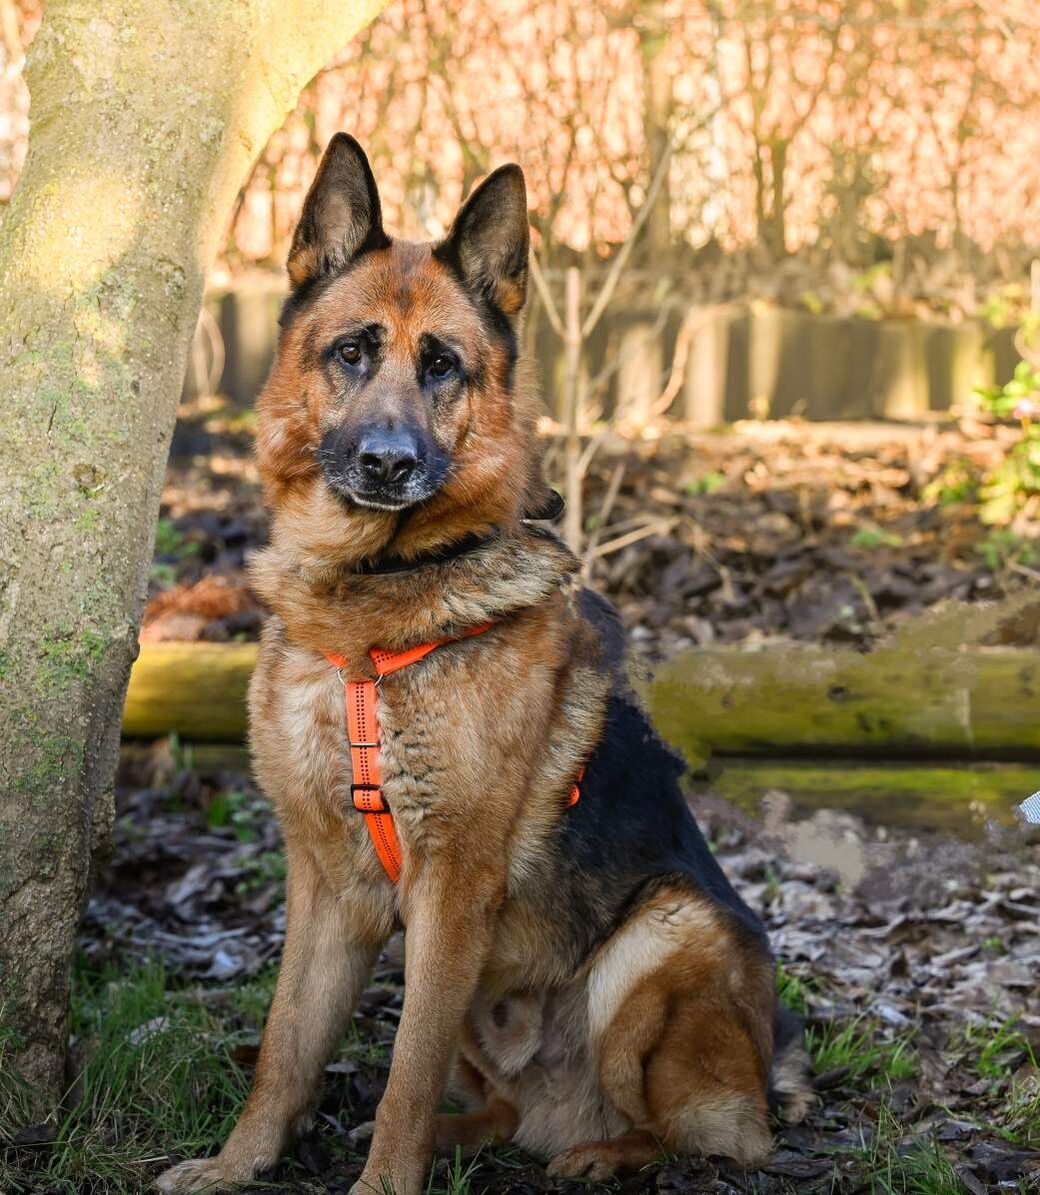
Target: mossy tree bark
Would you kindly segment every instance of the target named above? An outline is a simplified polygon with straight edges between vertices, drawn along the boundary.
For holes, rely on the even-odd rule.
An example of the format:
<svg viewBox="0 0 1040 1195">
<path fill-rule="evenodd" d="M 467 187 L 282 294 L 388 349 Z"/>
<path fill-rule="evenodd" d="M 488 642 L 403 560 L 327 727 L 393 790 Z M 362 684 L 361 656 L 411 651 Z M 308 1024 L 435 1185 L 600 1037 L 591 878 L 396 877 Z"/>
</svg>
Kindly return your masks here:
<svg viewBox="0 0 1040 1195">
<path fill-rule="evenodd" d="M 28 161 L 0 231 L 0 943 L 0 1009 L 16 1035 L 15 1068 L 36 1091 L 41 1108 L 51 1107 L 63 1086 L 69 968 L 93 851 L 106 834 L 112 816 L 111 789 L 124 691 L 136 644 L 164 464 L 203 283 L 238 190 L 257 154 L 296 102 L 301 88 L 382 7 L 386 0 L 135 0 L 50 0 L 27 63 L 32 123 Z"/>
</svg>

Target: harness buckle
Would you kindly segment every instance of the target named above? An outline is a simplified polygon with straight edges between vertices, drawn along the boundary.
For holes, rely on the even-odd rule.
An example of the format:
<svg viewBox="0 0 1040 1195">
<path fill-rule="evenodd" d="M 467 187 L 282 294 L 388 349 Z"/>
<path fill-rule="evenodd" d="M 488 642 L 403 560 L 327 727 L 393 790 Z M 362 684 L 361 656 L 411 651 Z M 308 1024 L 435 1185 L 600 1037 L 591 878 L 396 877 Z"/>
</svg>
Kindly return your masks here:
<svg viewBox="0 0 1040 1195">
<path fill-rule="evenodd" d="M 383 813 L 388 812 L 388 807 L 382 794 L 381 785 L 370 783 L 351 783 L 350 790 L 352 803 L 355 810 L 362 813 Z M 371 796 L 358 796 L 359 792 L 375 794 L 378 806 Z"/>
</svg>

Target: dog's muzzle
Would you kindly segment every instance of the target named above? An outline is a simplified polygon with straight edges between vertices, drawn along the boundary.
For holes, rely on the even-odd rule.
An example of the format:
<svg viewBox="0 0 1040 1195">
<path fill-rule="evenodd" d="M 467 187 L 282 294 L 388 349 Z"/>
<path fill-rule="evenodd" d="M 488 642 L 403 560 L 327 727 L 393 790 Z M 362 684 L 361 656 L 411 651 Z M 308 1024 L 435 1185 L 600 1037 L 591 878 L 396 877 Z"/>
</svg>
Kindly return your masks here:
<svg viewBox="0 0 1040 1195">
<path fill-rule="evenodd" d="M 443 475 L 422 439 L 409 428 L 370 427 L 361 430 L 353 436 L 342 430 L 331 432 L 324 438 L 319 456 L 327 484 L 340 495 L 363 507 L 381 510 L 400 510 L 426 500 L 436 491 Z"/>
</svg>

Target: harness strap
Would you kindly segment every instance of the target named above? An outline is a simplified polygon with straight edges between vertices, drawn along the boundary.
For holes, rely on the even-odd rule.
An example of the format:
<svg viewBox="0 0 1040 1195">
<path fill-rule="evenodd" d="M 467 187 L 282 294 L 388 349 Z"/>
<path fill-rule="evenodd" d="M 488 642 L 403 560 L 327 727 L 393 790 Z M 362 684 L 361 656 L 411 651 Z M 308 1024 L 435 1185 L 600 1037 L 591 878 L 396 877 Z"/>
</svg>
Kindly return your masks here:
<svg viewBox="0 0 1040 1195">
<path fill-rule="evenodd" d="M 381 766 L 379 756 L 380 737 L 377 710 L 377 689 L 384 676 L 420 660 L 440 646 L 487 631 L 493 624 L 488 622 L 467 629 L 458 635 L 422 644 L 396 653 L 373 648 L 369 654 L 377 673 L 376 680 L 345 681 L 346 721 L 352 768 L 351 798 L 354 808 L 364 816 L 367 828 L 378 858 L 392 883 L 398 883 L 402 867 L 402 854 L 392 812 L 383 795 Z M 568 794 L 567 808 L 579 802 L 585 769 L 583 764 Z M 324 653 L 329 662 L 339 670 L 346 666 L 346 658 L 332 653 Z"/>
</svg>

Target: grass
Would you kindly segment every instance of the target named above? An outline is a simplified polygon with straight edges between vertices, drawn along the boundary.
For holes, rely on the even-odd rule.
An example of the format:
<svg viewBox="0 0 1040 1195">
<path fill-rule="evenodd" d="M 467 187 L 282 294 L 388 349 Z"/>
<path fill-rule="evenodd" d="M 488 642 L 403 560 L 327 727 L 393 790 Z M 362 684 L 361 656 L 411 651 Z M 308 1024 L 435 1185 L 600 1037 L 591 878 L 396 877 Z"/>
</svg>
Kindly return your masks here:
<svg viewBox="0 0 1040 1195">
<path fill-rule="evenodd" d="M 430 1177 L 427 1184 L 426 1195 L 472 1195 L 472 1180 L 481 1160 L 479 1152 L 464 1162 L 461 1151 L 457 1148 L 454 1160 L 450 1164 L 438 1183 L 436 1176 L 436 1167 L 431 1168 Z"/>
<path fill-rule="evenodd" d="M 906 1037 L 890 1040 L 881 1037 L 878 1024 L 867 1017 L 858 1017 L 841 1027 L 834 1024 L 810 1025 L 807 1030 L 807 1040 L 818 1074 L 844 1067 L 848 1069 L 848 1079 L 853 1083 L 866 1083 L 870 1086 L 889 1085 L 912 1078 L 916 1071 L 916 1059 Z"/>
<path fill-rule="evenodd" d="M 883 1036 L 879 1024 L 866 1016 L 844 1023 L 834 1021 L 807 1025 L 806 1044 L 813 1059 L 816 1073 L 820 1074 L 847 1067 L 849 1080 L 854 1083 L 875 1086 L 889 1085 L 912 1078 L 917 1069 L 915 1056 L 906 1038 L 889 1039 Z M 776 969 L 779 1000 L 785 1007 L 802 1016 L 810 1016 L 812 998 L 817 989 L 815 984 L 792 974 L 778 960 Z"/>
<path fill-rule="evenodd" d="M 3 1135 L 3 1126 L 25 1124 L 29 1118 L 30 1102 L 30 1093 L 25 1083 L 13 1071 L 7 1063 L 8 1056 L 18 1043 L 14 1031 L 5 1024 L 2 1005 L 0 1005 L 0 1135 Z"/>
<path fill-rule="evenodd" d="M 807 1016 L 809 1012 L 809 998 L 814 989 L 811 983 L 798 977 L 787 971 L 782 961 L 777 960 L 776 967 L 777 990 L 779 999 L 782 1005 L 800 1016 Z"/>
<path fill-rule="evenodd" d="M 1032 1067 L 1037 1068 L 1037 1059 L 1027 1038 L 1018 1028 L 1015 1018 L 1001 1022 L 990 1021 L 983 1027 L 969 1026 L 965 1029 L 964 1042 L 969 1051 L 975 1054 L 973 1069 L 983 1078 L 1008 1079 L 1021 1063 L 1028 1062 Z"/>
<path fill-rule="evenodd" d="M 985 1105 L 980 1103 L 979 1127 L 989 1127 L 1019 1148 L 1040 1147 L 1040 1078 L 1034 1052 L 1014 1021 L 992 1021 L 981 1027 L 969 1026 L 955 1046 L 968 1050 L 967 1068 L 981 1077 L 992 1080 L 993 1115 L 986 1116 Z M 935 1139 L 908 1141 L 907 1126 L 896 1119 L 887 1103 L 881 1102 L 871 1139 L 860 1149 L 861 1178 L 872 1195 L 963 1195 L 965 1188 L 950 1158 Z M 873 1068 L 875 1082 L 882 1078 L 894 1080 L 912 1075 L 913 1059 L 904 1041 L 871 1046 L 863 1040 L 868 1032 L 856 1020 L 816 1046 L 817 1065 L 850 1065 L 850 1078 L 865 1078 Z M 1015 1074 L 1026 1063 L 1029 1077 L 1020 1082 Z M 1009 1190 L 1026 1192 L 1024 1179 L 1018 1187 Z"/>
<path fill-rule="evenodd" d="M 871 1141 L 860 1152 L 866 1187 L 873 1195 L 963 1195 L 965 1188 L 948 1157 L 934 1141 L 921 1141 L 902 1149 L 903 1127 L 886 1106 L 882 1105 Z"/>
<path fill-rule="evenodd" d="M 234 1062 L 236 1047 L 255 1044 L 270 1000 L 275 974 L 273 967 L 254 979 L 200 999 L 197 990 L 171 989 L 163 967 L 153 963 L 122 974 L 76 969 L 71 1028 L 82 1069 L 50 1142 L 22 1146 L 0 1155 L 0 1190 L 6 1195 L 45 1191 L 61 1195 L 130 1195 L 145 1189 L 150 1178 L 169 1158 L 209 1153 L 228 1134 L 248 1090 L 248 1075 Z M 880 1195 L 952 1195 L 965 1189 L 949 1158 L 937 1141 L 911 1138 L 911 1129 L 890 1111 L 886 1090 L 914 1075 L 917 1061 L 906 1037 L 890 1040 L 875 1021 L 863 1016 L 849 1021 L 810 1024 L 806 1038 L 818 1073 L 847 1067 L 844 1083 L 854 1101 L 873 1091 L 863 1115 L 875 1118 L 854 1156 L 862 1188 Z M 1019 1148 L 1040 1146 L 1040 1076 L 1030 1044 L 1014 1021 L 997 1021 L 968 1029 L 951 1044 L 970 1072 L 993 1081 L 993 1093 L 980 1103 L 979 1117 Z M 525 1155 L 509 1146 L 433 1165 L 425 1195 L 479 1195 L 488 1176 L 531 1163 Z M 26 1091 L 13 1083 L 2 1062 L 13 1040 L 0 1029 L 0 1138 L 26 1119 Z M 390 1046 L 352 1025 L 340 1054 L 364 1069 L 385 1070 Z M 801 1015 L 810 1015 L 819 987 L 777 965 L 777 983 L 782 1003 Z M 340 1118 L 346 1125 L 356 1118 L 345 1092 Z M 334 1152 L 347 1149 L 330 1128 L 327 1143 Z"/>
<path fill-rule="evenodd" d="M 1035 1051 L 1013 1017 L 1007 1020 L 990 1020 L 984 1026 L 966 1026 L 960 1045 L 970 1053 L 969 1066 L 980 1077 L 991 1081 L 994 1096 L 999 1099 L 1001 1114 L 997 1130 L 1009 1142 L 1024 1148 L 1040 1148 L 1040 1069 Z"/>
<path fill-rule="evenodd" d="M 42 1190 L 59 1193 L 103 1192 L 107 1195 L 125 1195 L 145 1189 L 146 1177 L 172 1148 L 187 1155 L 209 1151 L 230 1129 L 248 1089 L 248 1078 L 231 1057 L 236 1044 L 255 1040 L 261 1026 L 257 1015 L 261 1002 L 238 994 L 230 1017 L 216 1013 L 186 992 L 167 994 L 164 968 L 154 963 L 119 978 L 113 973 L 77 974 L 71 1025 L 76 1045 L 85 1062 L 66 1103 L 67 1109 L 51 1144 L 35 1148 L 35 1165 L 0 1163 L 0 1190 L 13 1193 Z"/>
<path fill-rule="evenodd" d="M 898 547 L 903 545 L 905 541 L 902 536 L 871 524 L 858 528 L 850 537 L 850 546 L 866 549 L 875 549 L 881 547 Z"/>
</svg>

